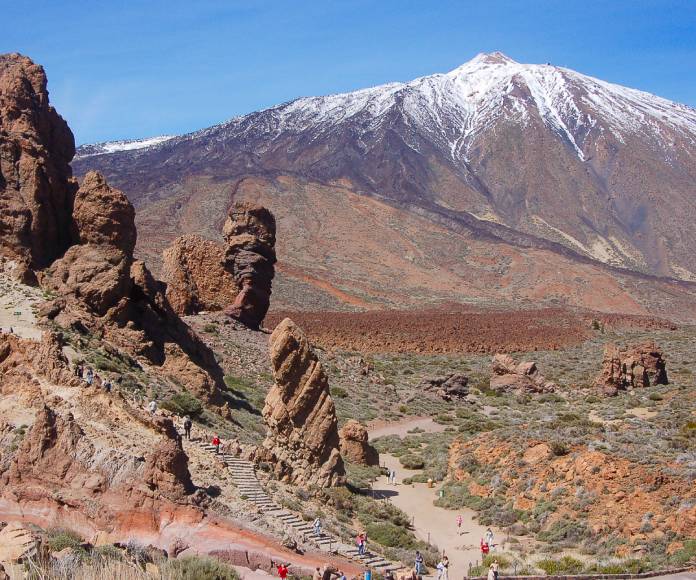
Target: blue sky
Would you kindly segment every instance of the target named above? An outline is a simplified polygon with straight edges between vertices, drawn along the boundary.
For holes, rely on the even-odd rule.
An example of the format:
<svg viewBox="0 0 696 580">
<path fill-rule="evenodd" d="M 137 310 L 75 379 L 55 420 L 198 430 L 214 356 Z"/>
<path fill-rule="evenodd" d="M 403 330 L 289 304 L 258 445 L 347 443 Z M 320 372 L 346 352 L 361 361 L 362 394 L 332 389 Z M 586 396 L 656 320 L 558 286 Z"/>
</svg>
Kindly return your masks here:
<svg viewBox="0 0 696 580">
<path fill-rule="evenodd" d="M 187 132 L 300 96 L 339 92 L 451 70 L 481 52 L 501 50 L 519 62 L 548 62 L 696 106 L 696 0 L 585 0 L 481 0 L 474 2 L 379 0 L 267 0 L 155 0 L 107 1 L 36 0 L 31 3 L 0 0 L 0 12 L 4 21 L 0 52 L 20 51 L 46 67 L 52 102 L 69 122 L 79 143 Z"/>
</svg>

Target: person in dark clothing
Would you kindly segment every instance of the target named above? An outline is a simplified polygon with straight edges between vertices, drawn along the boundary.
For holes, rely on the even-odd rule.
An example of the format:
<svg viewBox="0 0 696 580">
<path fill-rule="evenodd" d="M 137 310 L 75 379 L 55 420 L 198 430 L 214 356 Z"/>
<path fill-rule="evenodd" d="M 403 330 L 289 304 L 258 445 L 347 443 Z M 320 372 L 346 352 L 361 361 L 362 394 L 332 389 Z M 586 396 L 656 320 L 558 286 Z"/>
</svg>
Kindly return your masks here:
<svg viewBox="0 0 696 580">
<path fill-rule="evenodd" d="M 186 439 L 189 440 L 191 439 L 191 435 L 192 421 L 191 419 L 187 414 L 184 418 L 183 422 L 183 426 L 185 434 Z"/>
</svg>

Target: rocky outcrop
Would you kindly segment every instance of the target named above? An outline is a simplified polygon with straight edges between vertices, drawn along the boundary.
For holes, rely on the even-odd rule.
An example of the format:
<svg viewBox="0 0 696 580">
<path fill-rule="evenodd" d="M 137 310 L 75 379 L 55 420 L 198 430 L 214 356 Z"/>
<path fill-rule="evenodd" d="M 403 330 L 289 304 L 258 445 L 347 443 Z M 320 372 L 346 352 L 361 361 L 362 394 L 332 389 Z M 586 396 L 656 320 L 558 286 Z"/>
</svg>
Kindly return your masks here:
<svg viewBox="0 0 696 580">
<path fill-rule="evenodd" d="M 558 387 L 552 382 L 547 380 L 539 371 L 535 362 L 522 361 L 518 365 L 509 354 L 496 354 L 492 361 L 492 375 L 490 381 L 490 388 L 496 391 L 515 391 L 533 393 L 554 392 Z"/>
<path fill-rule="evenodd" d="M 52 332 L 45 332 L 40 341 L 24 339 L 12 334 L 0 333 L 0 393 L 5 386 L 15 386 L 29 379 L 38 381 L 42 379 L 68 386 L 80 386 L 80 381 L 76 379 L 70 369 L 68 361 L 62 350 L 62 341 L 60 335 Z"/>
<path fill-rule="evenodd" d="M 366 427 L 355 420 L 351 419 L 342 427 L 339 433 L 341 454 L 346 462 L 370 466 L 374 466 L 379 465 L 379 453 L 369 442 L 369 437 Z"/>
<path fill-rule="evenodd" d="M 289 319 L 285 319 L 276 328 L 270 337 L 270 353 L 275 383 L 267 395 L 263 411 L 263 417 L 268 429 L 266 438 L 259 452 L 259 459 L 268 462 L 277 478 L 297 485 L 327 487 L 341 484 L 344 479 L 344 465 L 339 449 L 340 445 L 334 404 L 330 396 L 327 376 L 303 332 Z"/>
<path fill-rule="evenodd" d="M 43 69 L 28 58 L 17 54 L 0 55 L 0 253 L 22 264 L 22 277 L 29 278 L 29 268 L 39 268 L 47 266 L 56 258 L 64 253 L 71 243 L 71 230 L 73 199 L 77 188 L 70 166 L 75 151 L 73 135 L 67 124 L 49 103 L 46 76 Z"/>
<path fill-rule="evenodd" d="M 228 217 L 223 227 L 223 235 L 227 243 L 225 255 L 225 267 L 235 280 L 238 294 L 234 302 L 225 309 L 225 313 L 251 327 L 258 327 L 264 318 L 269 308 L 272 282 L 274 275 L 274 266 L 276 262 L 275 244 L 276 228 L 275 218 L 270 211 L 263 207 L 248 203 L 235 203 L 229 211 Z"/>
<path fill-rule="evenodd" d="M 447 376 L 424 381 L 421 385 L 422 389 L 427 392 L 431 392 L 446 401 L 459 400 L 465 399 L 469 395 L 468 379 L 465 375 L 453 373 Z"/>
<path fill-rule="evenodd" d="M 43 285 L 63 298 L 83 303 L 98 316 L 103 316 L 123 298 L 129 294 L 131 285 L 130 272 L 136 239 L 135 216 L 134 208 L 121 192 L 108 186 L 100 174 L 91 171 L 85 178 L 76 196 L 74 212 L 73 234 L 76 244 L 70 247 L 62 258 L 56 260 L 42 279 Z"/>
<path fill-rule="evenodd" d="M 233 303 L 239 292 L 234 278 L 224 265 L 225 251 L 223 246 L 211 240 L 205 239 L 197 235 L 186 235 L 177 239 L 163 254 L 163 278 L 167 285 L 166 295 L 173 309 L 180 315 L 194 314 L 203 311 L 219 311 Z"/>
<path fill-rule="evenodd" d="M 196 235 L 186 235 L 177 239 L 163 254 L 163 278 L 167 285 L 167 297 L 175 311 L 182 315 L 193 314 L 202 311 L 213 311 L 224 310 L 226 314 L 253 328 L 258 328 L 269 308 L 275 261 L 275 218 L 266 208 L 249 203 L 239 202 L 230 207 L 222 232 L 227 245 L 224 246 Z"/>
<path fill-rule="evenodd" d="M 666 366 L 662 351 L 653 341 L 648 341 L 622 350 L 614 344 L 605 345 L 602 369 L 595 382 L 595 386 L 605 394 L 611 396 L 616 395 L 619 391 L 647 387 L 658 384 L 668 385 Z"/>
<path fill-rule="evenodd" d="M 171 419 L 163 417 L 156 417 L 155 422 L 156 427 L 163 436 L 159 444 L 147 458 L 143 478 L 146 484 L 153 490 L 157 490 L 166 497 L 173 500 L 179 500 L 195 491 L 195 487 L 192 481 L 188 466 L 188 458 L 183 449 L 181 437 L 178 433 Z"/>
</svg>

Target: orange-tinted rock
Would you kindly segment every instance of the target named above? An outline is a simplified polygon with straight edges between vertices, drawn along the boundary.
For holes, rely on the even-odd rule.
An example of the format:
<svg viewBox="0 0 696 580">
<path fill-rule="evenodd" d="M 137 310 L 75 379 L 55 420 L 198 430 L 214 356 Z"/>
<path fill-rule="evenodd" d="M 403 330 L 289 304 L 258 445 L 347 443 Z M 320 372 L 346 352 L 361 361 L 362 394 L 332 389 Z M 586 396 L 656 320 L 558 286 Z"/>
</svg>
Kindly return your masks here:
<svg viewBox="0 0 696 580">
<path fill-rule="evenodd" d="M 177 239 L 163 254 L 163 279 L 167 285 L 166 295 L 173 309 L 181 315 L 193 314 L 202 311 L 219 311 L 232 304 L 239 292 L 234 278 L 224 266 L 225 250 L 222 245 L 195 235 L 186 235 Z"/>
<path fill-rule="evenodd" d="M 132 256 L 136 245 L 137 233 L 135 225 L 135 210 L 126 196 L 120 191 L 109 186 L 101 174 L 93 171 L 85 176 L 75 197 L 73 214 L 75 241 L 80 244 L 91 244 L 116 248 L 128 256 Z"/>
<path fill-rule="evenodd" d="M 236 300 L 224 310 L 230 316 L 251 327 L 257 328 L 264 318 L 269 308 L 272 282 L 274 275 L 274 266 L 276 262 L 275 244 L 276 228 L 275 218 L 270 211 L 263 207 L 248 203 L 237 203 L 232 206 L 223 228 L 223 235 L 227 243 L 225 258 L 225 267 L 234 279 L 238 292 Z"/>
<path fill-rule="evenodd" d="M 330 396 L 327 376 L 304 334 L 291 320 L 285 319 L 273 332 L 270 339 L 270 352 L 275 384 L 268 393 L 263 411 L 263 418 L 269 430 L 258 457 L 271 465 L 276 477 L 297 485 L 328 487 L 342 483 L 345 475 L 344 466 L 339 449 L 339 438 L 334 404 Z"/>
<path fill-rule="evenodd" d="M 547 381 L 539 371 L 535 362 L 522 361 L 518 365 L 509 354 L 497 354 L 493 357 L 491 365 L 492 375 L 490 381 L 490 388 L 497 391 L 515 391 L 535 393 L 552 392 L 557 388 L 553 382 Z"/>
<path fill-rule="evenodd" d="M 595 382 L 595 386 L 608 396 L 616 395 L 619 391 L 646 387 L 657 384 L 668 384 L 665 361 L 661 349 L 651 340 L 625 349 L 619 349 L 616 345 L 610 344 L 605 345 L 604 355 L 601 371 Z"/>
<path fill-rule="evenodd" d="M 340 439 L 340 450 L 342 456 L 347 462 L 371 466 L 379 465 L 379 454 L 375 448 L 369 443 L 369 437 L 366 427 L 355 420 L 351 419 L 342 427 L 339 433 Z"/>
<path fill-rule="evenodd" d="M 57 257 L 63 254 L 71 243 L 71 217 L 76 184 L 72 177 L 71 163 L 75 150 L 73 136 L 66 123 L 49 103 L 46 76 L 42 67 L 35 64 L 28 58 L 18 54 L 0 54 L 0 251 L 4 256 L 22 263 L 25 268 L 40 268 L 48 265 Z"/>
<path fill-rule="evenodd" d="M 145 482 L 151 489 L 156 490 L 169 499 L 178 500 L 192 493 L 195 489 L 188 467 L 188 458 L 183 449 L 181 437 L 178 433 L 171 419 L 163 417 L 155 417 L 155 426 L 163 435 L 162 440 L 147 458 L 143 478 Z"/>
</svg>

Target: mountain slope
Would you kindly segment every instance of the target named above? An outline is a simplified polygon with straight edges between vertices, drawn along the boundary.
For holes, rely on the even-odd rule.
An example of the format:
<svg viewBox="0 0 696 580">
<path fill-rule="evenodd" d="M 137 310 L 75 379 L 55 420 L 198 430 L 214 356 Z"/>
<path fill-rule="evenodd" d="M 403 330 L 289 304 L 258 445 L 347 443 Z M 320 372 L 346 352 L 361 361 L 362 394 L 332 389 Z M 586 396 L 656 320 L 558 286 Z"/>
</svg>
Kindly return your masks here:
<svg viewBox="0 0 696 580">
<path fill-rule="evenodd" d="M 522 65 L 499 53 L 481 55 L 451 72 L 344 94 L 300 99 L 185 136 L 170 138 L 151 146 L 100 154 L 96 148 L 80 148 L 74 166 L 78 174 L 95 167 L 129 195 L 138 209 L 141 237 L 139 248 L 151 261 L 176 234 L 195 231 L 214 237 L 233 195 L 264 202 L 280 217 L 281 290 L 288 282 L 284 301 L 295 305 L 319 300 L 325 306 L 368 304 L 408 305 L 427 300 L 554 299 L 580 305 L 629 311 L 670 309 L 676 297 L 689 303 L 692 285 L 658 281 L 648 282 L 662 290 L 642 289 L 645 279 L 631 273 L 696 281 L 696 238 L 693 234 L 696 207 L 696 111 L 661 98 L 548 65 Z M 617 305 L 605 301 L 609 285 L 617 287 Z M 512 264 L 524 264 L 516 274 L 507 276 Z"/>
</svg>

